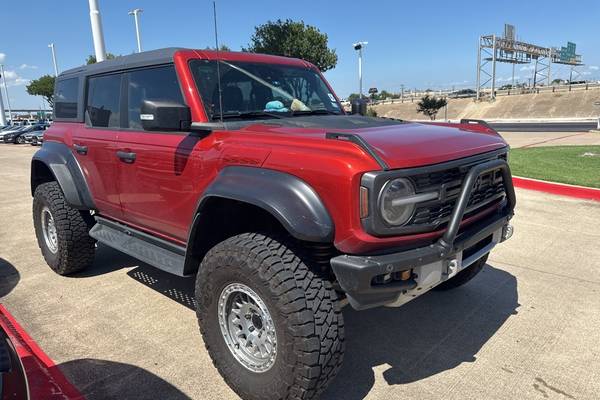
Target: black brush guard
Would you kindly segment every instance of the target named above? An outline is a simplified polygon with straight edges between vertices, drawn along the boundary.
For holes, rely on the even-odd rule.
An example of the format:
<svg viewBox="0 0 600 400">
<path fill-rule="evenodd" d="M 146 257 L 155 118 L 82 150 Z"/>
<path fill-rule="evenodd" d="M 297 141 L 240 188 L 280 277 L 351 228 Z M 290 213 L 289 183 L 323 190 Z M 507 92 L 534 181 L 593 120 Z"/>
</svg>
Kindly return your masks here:
<svg viewBox="0 0 600 400">
<path fill-rule="evenodd" d="M 506 161 L 501 159 L 496 159 L 473 166 L 464 178 L 459 196 L 456 202 L 444 234 L 437 242 L 428 246 L 390 254 L 369 256 L 343 255 L 332 258 L 331 264 L 339 285 L 348 297 L 352 306 L 357 309 L 369 308 L 393 302 L 401 292 L 415 288 L 417 283 L 412 279 L 404 281 L 396 281 L 383 285 L 373 285 L 372 281 L 375 276 L 410 270 L 418 266 L 451 259 L 453 255 L 477 243 L 505 226 L 513 216 L 516 199 L 510 169 Z M 506 197 L 506 204 L 501 210 L 471 225 L 459 234 L 460 225 L 465 213 L 469 199 L 479 176 L 495 170 L 501 170 Z"/>
</svg>

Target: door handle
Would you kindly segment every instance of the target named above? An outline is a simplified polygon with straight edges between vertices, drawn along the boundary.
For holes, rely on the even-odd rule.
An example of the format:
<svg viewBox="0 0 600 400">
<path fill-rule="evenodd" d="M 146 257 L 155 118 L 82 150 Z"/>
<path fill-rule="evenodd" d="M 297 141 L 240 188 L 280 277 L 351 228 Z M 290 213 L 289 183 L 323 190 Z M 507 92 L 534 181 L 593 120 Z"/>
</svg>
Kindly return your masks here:
<svg viewBox="0 0 600 400">
<path fill-rule="evenodd" d="M 116 152 L 118 158 L 122 160 L 123 162 L 128 163 L 133 163 L 136 159 L 136 153 L 123 151 L 120 150 Z"/>
<path fill-rule="evenodd" d="M 83 145 L 75 144 L 73 144 L 73 147 L 76 152 L 81 155 L 86 155 L 88 151 L 88 147 Z"/>
</svg>

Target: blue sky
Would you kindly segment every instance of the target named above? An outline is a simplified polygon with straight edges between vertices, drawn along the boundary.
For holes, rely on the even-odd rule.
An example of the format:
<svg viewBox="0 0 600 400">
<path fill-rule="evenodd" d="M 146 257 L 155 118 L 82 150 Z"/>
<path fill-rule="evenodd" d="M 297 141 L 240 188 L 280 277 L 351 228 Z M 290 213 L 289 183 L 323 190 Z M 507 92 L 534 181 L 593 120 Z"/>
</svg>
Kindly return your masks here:
<svg viewBox="0 0 600 400">
<path fill-rule="evenodd" d="M 247 44 L 255 26 L 270 20 L 290 18 L 311 24 L 328 34 L 330 47 L 335 48 L 339 58 L 337 67 L 325 74 L 339 95 L 344 97 L 357 89 L 357 59 L 351 44 L 359 39 L 369 41 L 365 54 L 364 86 L 399 91 L 401 83 L 408 88 L 441 88 L 474 86 L 476 75 L 476 48 L 478 36 L 482 34 L 501 33 L 505 22 L 515 24 L 518 38 L 545 46 L 560 46 L 571 40 L 577 44 L 577 52 L 582 54 L 586 66 L 580 69 L 584 78 L 600 79 L 600 2 L 596 0 L 573 2 L 551 0 L 490 2 L 482 1 L 414 1 L 386 0 L 366 2 L 336 1 L 320 1 L 306 0 L 299 2 L 264 0 L 251 1 L 217 0 L 220 42 L 238 50 Z M 81 65 L 88 55 L 93 53 L 88 4 L 86 0 L 66 0 L 58 1 L 6 0 L 2 7 L 2 27 L 3 39 L 0 43 L 0 62 L 4 62 L 12 108 L 39 107 L 41 99 L 26 95 L 25 86 L 29 80 L 53 72 L 49 44 L 55 42 L 59 71 Z M 214 44 L 211 0 L 99 0 L 107 49 L 111 53 L 126 55 L 136 50 L 133 20 L 126 12 L 137 7 L 142 8 L 141 22 L 142 42 L 145 50 L 171 46 L 201 48 Z M 501 64 L 497 69 L 500 82 L 511 77 L 511 66 Z M 518 66 L 515 74 L 525 81 L 532 73 Z M 555 67 L 553 73 L 568 78 L 568 69 Z"/>
</svg>

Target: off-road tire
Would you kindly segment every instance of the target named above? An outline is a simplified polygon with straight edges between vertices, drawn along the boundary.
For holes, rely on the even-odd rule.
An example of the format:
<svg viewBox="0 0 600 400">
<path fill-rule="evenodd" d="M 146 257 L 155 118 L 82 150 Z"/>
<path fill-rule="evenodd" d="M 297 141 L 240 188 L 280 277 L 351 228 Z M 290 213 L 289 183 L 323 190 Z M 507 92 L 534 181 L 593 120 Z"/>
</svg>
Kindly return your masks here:
<svg viewBox="0 0 600 400">
<path fill-rule="evenodd" d="M 77 210 L 68 205 L 61 189 L 57 182 L 47 182 L 39 185 L 35 190 L 33 202 L 33 214 L 34 226 L 38 244 L 45 260 L 52 270 L 61 275 L 69 275 L 83 270 L 94 262 L 95 240 L 89 236 L 89 231 L 94 223 L 93 217 L 86 211 Z M 44 207 L 48 208 L 54 220 L 56 231 L 58 248 L 56 252 L 52 252 L 45 241 L 42 229 L 42 211 Z"/>
<path fill-rule="evenodd" d="M 443 291 L 450 290 L 456 288 L 465 284 L 475 277 L 484 267 L 488 257 L 488 253 L 482 257 L 465 269 L 464 269 L 450 279 L 440 284 L 434 288 L 434 290 Z"/>
<path fill-rule="evenodd" d="M 271 237 L 256 233 L 244 233 L 230 238 L 218 244 L 209 251 L 202 262 L 196 280 L 197 315 L 203 340 L 215 366 L 228 384 L 238 395 L 247 400 L 280 399 L 313 399 L 319 396 L 341 367 L 344 350 L 344 323 L 336 293 L 331 283 L 314 272 L 302 251 L 291 239 Z M 218 305 L 221 292 L 229 283 L 241 283 L 255 291 L 266 305 L 273 319 L 277 336 L 277 355 L 271 368 L 264 372 L 252 372 L 236 360 L 226 344 L 219 326 Z"/>
</svg>

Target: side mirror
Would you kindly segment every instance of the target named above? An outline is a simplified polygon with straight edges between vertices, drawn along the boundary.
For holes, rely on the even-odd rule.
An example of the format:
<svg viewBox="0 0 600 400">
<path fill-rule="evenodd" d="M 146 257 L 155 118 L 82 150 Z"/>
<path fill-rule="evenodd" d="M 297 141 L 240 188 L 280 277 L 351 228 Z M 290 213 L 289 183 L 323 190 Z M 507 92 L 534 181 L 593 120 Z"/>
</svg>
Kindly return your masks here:
<svg viewBox="0 0 600 400">
<path fill-rule="evenodd" d="M 144 130 L 155 131 L 185 131 L 190 129 L 191 125 L 191 112 L 189 107 L 185 105 L 170 101 L 154 100 L 144 100 L 141 105 L 140 116 L 141 124 Z"/>
</svg>

